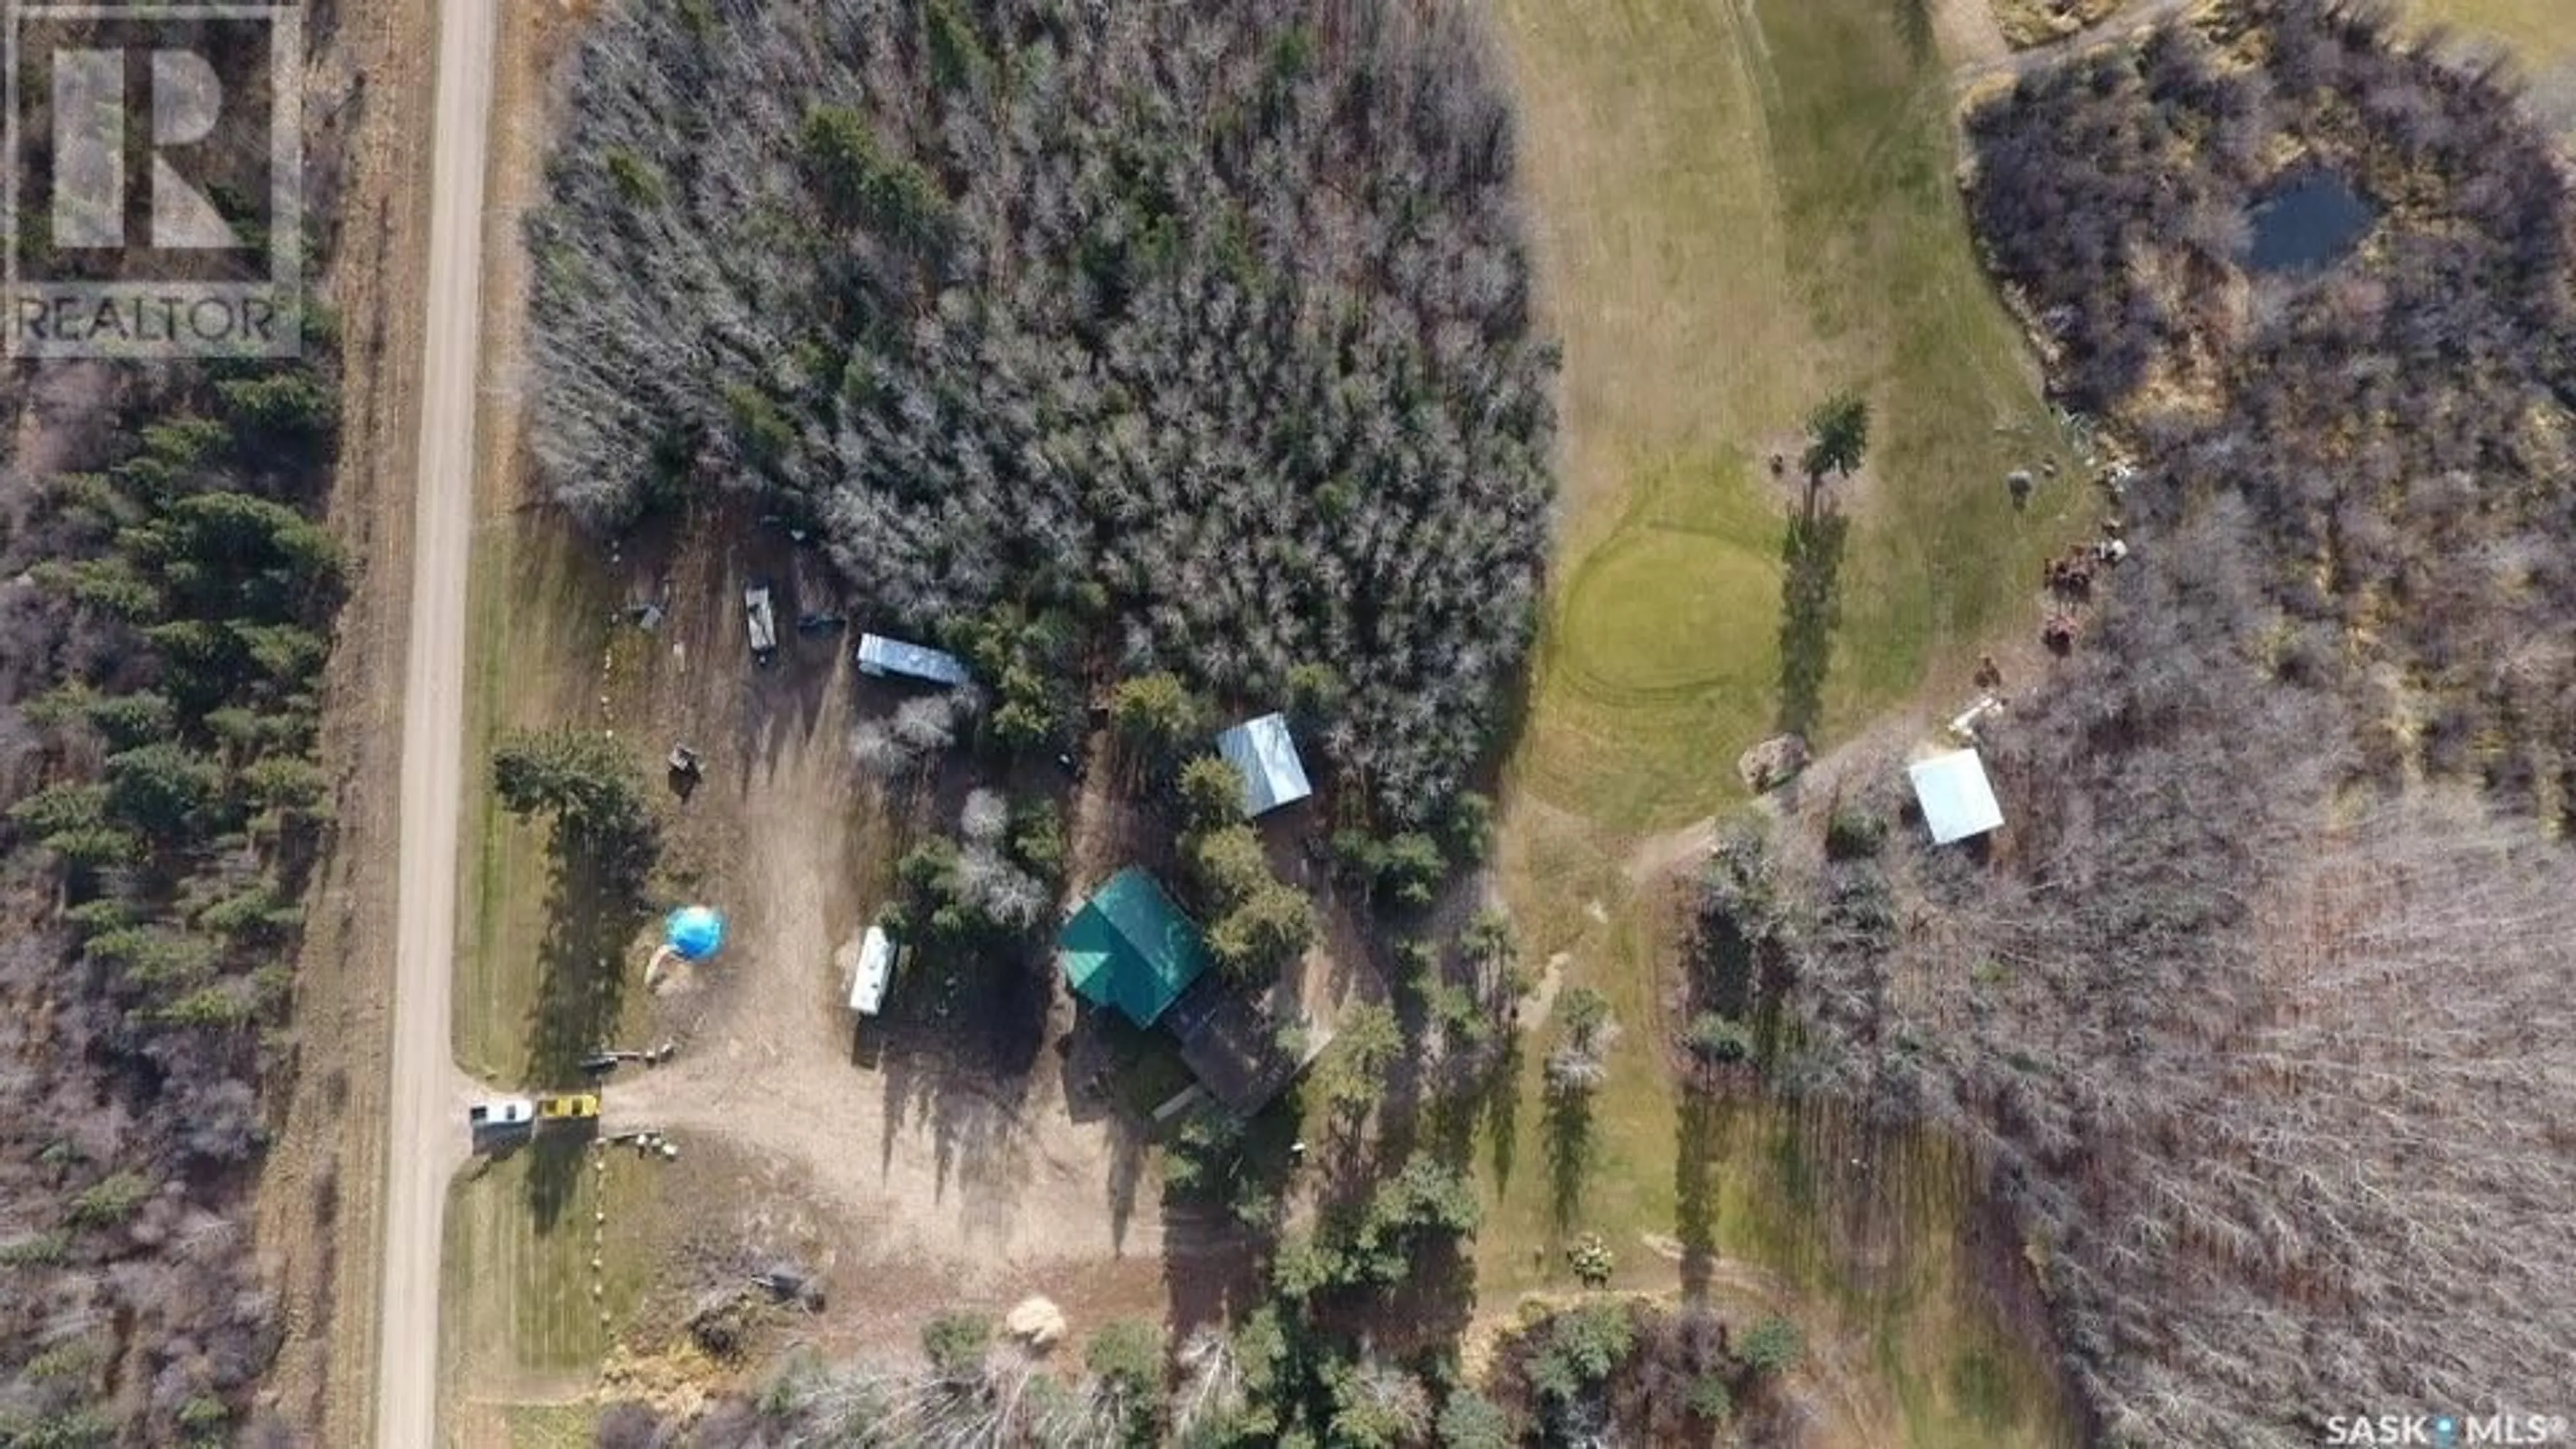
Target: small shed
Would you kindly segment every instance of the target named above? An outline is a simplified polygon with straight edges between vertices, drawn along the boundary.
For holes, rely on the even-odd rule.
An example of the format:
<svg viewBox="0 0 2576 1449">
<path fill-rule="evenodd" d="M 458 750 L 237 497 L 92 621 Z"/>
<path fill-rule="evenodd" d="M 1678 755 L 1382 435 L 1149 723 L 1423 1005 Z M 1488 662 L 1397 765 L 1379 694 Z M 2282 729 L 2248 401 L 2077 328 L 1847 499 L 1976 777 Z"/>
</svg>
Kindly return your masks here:
<svg viewBox="0 0 2576 1449">
<path fill-rule="evenodd" d="M 1990 832 L 2004 825 L 2004 818 L 1977 753 L 1973 748 L 1949 752 L 1910 765 L 1907 772 L 1935 845 L 1944 845 Z"/>
<path fill-rule="evenodd" d="M 862 634 L 855 655 L 860 672 L 877 677 L 904 677 L 956 687 L 968 683 L 971 677 L 964 663 L 951 654 L 924 646 L 869 633 Z"/>
<path fill-rule="evenodd" d="M 1059 935 L 1059 952 L 1067 979 L 1074 991 L 1099 1007 L 1118 1010 L 1139 1028 L 1150 1027 L 1212 963 L 1200 931 L 1146 872 L 1129 866 L 1103 885 L 1067 923 Z"/>
<path fill-rule="evenodd" d="M 1283 714 L 1273 712 L 1222 732 L 1217 738 L 1218 752 L 1241 773 L 1244 783 L 1244 810 L 1247 817 L 1255 817 L 1310 796 L 1313 790 Z"/>
<path fill-rule="evenodd" d="M 861 940 L 852 971 L 848 1008 L 862 1017 L 875 1016 L 880 1012 L 899 960 L 900 949 L 881 927 L 870 924 Z"/>
</svg>

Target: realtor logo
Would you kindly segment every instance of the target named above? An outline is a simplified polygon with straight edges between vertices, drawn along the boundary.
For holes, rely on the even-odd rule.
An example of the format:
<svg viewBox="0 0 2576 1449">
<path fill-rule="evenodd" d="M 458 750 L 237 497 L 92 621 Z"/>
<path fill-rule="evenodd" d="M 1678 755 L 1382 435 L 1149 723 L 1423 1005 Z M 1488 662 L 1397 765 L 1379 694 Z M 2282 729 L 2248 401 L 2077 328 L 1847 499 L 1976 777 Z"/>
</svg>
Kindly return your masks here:
<svg viewBox="0 0 2576 1449">
<path fill-rule="evenodd" d="M 10 357 L 287 357 L 300 347 L 302 7 L 223 4 L 59 5 L 0 0 L 6 19 L 5 262 L 0 320 Z"/>
</svg>

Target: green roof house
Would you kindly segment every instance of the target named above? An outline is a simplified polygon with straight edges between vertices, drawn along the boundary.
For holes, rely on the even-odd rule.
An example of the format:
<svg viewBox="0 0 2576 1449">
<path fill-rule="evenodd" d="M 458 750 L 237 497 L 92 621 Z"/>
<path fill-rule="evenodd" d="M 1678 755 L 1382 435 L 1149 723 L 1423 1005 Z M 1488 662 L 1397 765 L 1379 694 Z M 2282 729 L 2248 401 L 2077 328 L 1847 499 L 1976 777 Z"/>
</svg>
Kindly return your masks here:
<svg viewBox="0 0 2576 1449">
<path fill-rule="evenodd" d="M 1107 881 L 1062 929 L 1058 947 L 1071 989 L 1099 1007 L 1116 1009 L 1141 1028 L 1153 1025 L 1180 994 L 1212 964 L 1199 931 L 1146 872 L 1131 866 Z"/>
</svg>

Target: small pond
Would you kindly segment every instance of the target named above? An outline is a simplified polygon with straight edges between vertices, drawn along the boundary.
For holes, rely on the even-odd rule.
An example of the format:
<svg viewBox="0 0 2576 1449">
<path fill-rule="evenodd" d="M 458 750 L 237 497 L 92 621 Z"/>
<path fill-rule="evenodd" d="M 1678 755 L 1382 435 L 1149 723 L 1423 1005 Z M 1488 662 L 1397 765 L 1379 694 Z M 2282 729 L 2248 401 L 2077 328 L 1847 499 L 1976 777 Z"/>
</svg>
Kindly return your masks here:
<svg viewBox="0 0 2576 1449">
<path fill-rule="evenodd" d="M 2258 200 L 2250 212 L 2251 245 L 2247 264 L 2257 273 L 2302 272 L 2326 268 L 2347 256 L 2378 218 L 2376 208 L 2344 180 L 2329 171 L 2310 171 L 2289 179 Z"/>
</svg>

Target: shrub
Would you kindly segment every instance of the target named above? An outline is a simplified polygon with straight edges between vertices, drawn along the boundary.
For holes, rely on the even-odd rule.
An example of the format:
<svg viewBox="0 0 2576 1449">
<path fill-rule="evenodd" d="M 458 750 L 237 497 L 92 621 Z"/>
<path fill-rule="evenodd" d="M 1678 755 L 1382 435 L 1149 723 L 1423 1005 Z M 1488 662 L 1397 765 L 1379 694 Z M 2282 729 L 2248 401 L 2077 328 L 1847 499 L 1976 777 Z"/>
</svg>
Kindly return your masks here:
<svg viewBox="0 0 2576 1449">
<path fill-rule="evenodd" d="M 1774 1316 L 1762 1319 L 1746 1332 L 1737 1347 L 1737 1357 L 1756 1375 L 1778 1375 L 1794 1367 L 1804 1353 L 1803 1338 L 1795 1325 L 1782 1318 Z"/>
<path fill-rule="evenodd" d="M 1855 860 L 1877 855 L 1884 845 L 1887 827 L 1885 820 L 1873 813 L 1856 807 L 1844 806 L 1835 809 L 1829 818 L 1825 839 L 1825 848 L 1828 858 L 1836 860 Z"/>
<path fill-rule="evenodd" d="M 922 1347 L 934 1370 L 951 1383 L 973 1382 L 981 1377 L 994 1328 L 989 1316 L 965 1311 L 945 1311 L 934 1316 L 922 1329 Z"/>
<path fill-rule="evenodd" d="M 1101 1380 L 1117 1383 L 1136 1393 L 1147 1393 L 1160 1386 L 1163 1377 L 1165 1344 L 1163 1332 L 1155 1326 L 1135 1319 L 1116 1319 L 1103 1326 L 1085 1346 L 1084 1361 L 1086 1370 Z"/>
<path fill-rule="evenodd" d="M 649 1404 L 632 1399 L 610 1404 L 602 1411 L 595 1432 L 596 1449 L 657 1449 L 662 1443 L 663 1426 L 660 1417 Z"/>
<path fill-rule="evenodd" d="M 1728 1065 L 1750 1059 L 1754 1046 L 1751 1034 L 1742 1023 L 1713 1012 L 1704 1012 L 1693 1018 L 1686 1033 L 1686 1046 L 1698 1060 L 1712 1066 Z"/>
<path fill-rule="evenodd" d="M 1576 1400 L 1604 1382 L 1626 1362 L 1636 1343 L 1630 1308 L 1623 1302 L 1592 1302 L 1558 1311 L 1551 1319 L 1545 1342 L 1529 1368 L 1531 1382 L 1543 1397 L 1561 1402 Z"/>
<path fill-rule="evenodd" d="M 1443 1449 L 1515 1449 L 1520 1440 L 1510 1414 L 1494 1401 L 1471 1390 L 1462 1389 L 1453 1393 L 1443 1405 L 1436 1421 L 1437 1440 Z"/>
<path fill-rule="evenodd" d="M 1178 792 L 1186 828 L 1194 832 L 1208 831 L 1242 822 L 1245 785 L 1242 776 L 1232 764 L 1215 755 L 1206 755 L 1191 760 L 1180 770 Z"/>
<path fill-rule="evenodd" d="M 1273 881 L 1258 887 L 1252 895 L 1217 921 L 1207 935 L 1210 952 L 1234 980 L 1253 983 L 1273 978 L 1301 958 L 1313 942 L 1316 929 L 1312 905 L 1304 893 L 1293 887 Z"/>
<path fill-rule="evenodd" d="M 67 1220 L 75 1227 L 103 1228 L 121 1225 L 153 1195 L 153 1186 L 149 1180 L 132 1171 L 119 1171 L 91 1185 L 72 1200 Z"/>
</svg>

